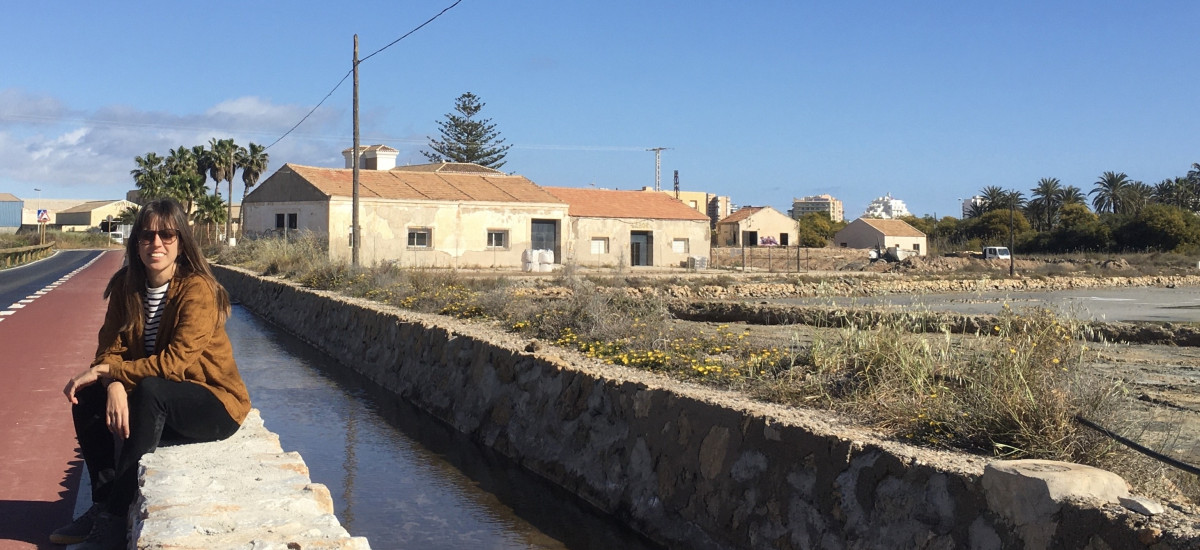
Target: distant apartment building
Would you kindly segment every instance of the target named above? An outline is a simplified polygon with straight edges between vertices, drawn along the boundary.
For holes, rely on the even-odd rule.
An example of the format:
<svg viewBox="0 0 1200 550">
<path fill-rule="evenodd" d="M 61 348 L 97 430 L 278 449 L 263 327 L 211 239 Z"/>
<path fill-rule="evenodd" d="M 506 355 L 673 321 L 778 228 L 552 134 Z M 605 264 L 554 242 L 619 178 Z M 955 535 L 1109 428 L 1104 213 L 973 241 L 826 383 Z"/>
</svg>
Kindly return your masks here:
<svg viewBox="0 0 1200 550">
<path fill-rule="evenodd" d="M 794 198 L 792 209 L 788 212 L 791 217 L 797 219 L 809 213 L 816 212 L 823 212 L 828 214 L 831 221 L 840 222 L 844 220 L 844 211 L 843 202 L 827 194 L 823 194 L 799 198 Z"/>
<path fill-rule="evenodd" d="M 969 218 L 974 212 L 981 211 L 983 207 L 986 203 L 983 197 L 977 195 L 970 198 L 963 200 L 961 204 L 962 219 Z"/>
<path fill-rule="evenodd" d="M 911 215 L 903 201 L 894 198 L 888 193 L 887 195 L 874 199 L 868 206 L 861 218 L 893 219 Z"/>
<path fill-rule="evenodd" d="M 679 200 L 691 208 L 707 216 L 710 221 L 710 229 L 715 228 L 717 222 L 730 215 L 733 211 L 730 196 L 720 196 L 700 191 L 685 191 L 663 190 L 659 193 L 666 194 Z M 647 186 L 642 188 L 642 192 L 655 192 L 652 187 Z"/>
</svg>

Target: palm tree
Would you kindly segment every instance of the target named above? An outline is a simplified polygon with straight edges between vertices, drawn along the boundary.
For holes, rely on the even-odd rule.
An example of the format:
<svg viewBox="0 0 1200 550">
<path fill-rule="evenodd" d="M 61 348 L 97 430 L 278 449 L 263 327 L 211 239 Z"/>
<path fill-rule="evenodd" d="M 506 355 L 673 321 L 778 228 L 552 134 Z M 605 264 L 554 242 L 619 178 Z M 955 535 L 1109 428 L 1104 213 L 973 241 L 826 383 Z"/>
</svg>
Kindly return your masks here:
<svg viewBox="0 0 1200 550">
<path fill-rule="evenodd" d="M 207 182 L 208 174 L 212 164 L 211 156 L 203 145 L 196 145 L 191 148 L 192 155 L 196 162 L 195 167 L 196 173 L 200 176 L 202 181 Z"/>
<path fill-rule="evenodd" d="M 211 138 L 208 152 L 211 163 L 209 173 L 215 183 L 215 188 L 219 188 L 220 181 L 226 181 L 228 185 L 229 200 L 227 204 L 228 212 L 225 218 L 226 230 L 226 238 L 232 237 L 232 180 L 237 167 L 235 159 L 237 147 L 233 139 L 223 139 Z M 219 190 L 214 193 L 219 195 Z"/>
<path fill-rule="evenodd" d="M 1045 222 L 1043 229 L 1049 231 L 1053 225 L 1053 220 L 1057 215 L 1058 210 L 1061 206 L 1061 196 L 1063 188 L 1059 179 L 1050 177 L 1040 179 L 1036 187 L 1030 190 L 1033 199 L 1029 201 L 1029 207 L 1043 214 Z"/>
<path fill-rule="evenodd" d="M 1095 188 L 1088 195 L 1094 195 L 1093 204 L 1094 209 L 1097 213 L 1108 212 L 1115 213 L 1121 211 L 1121 191 L 1131 183 L 1126 173 L 1117 173 L 1106 170 L 1095 184 Z"/>
<path fill-rule="evenodd" d="M 169 194 L 185 205 L 187 213 L 191 213 L 195 200 L 207 193 L 205 184 L 206 179 L 203 175 L 198 173 L 198 160 L 193 149 L 189 149 L 181 146 L 172 150 L 165 161 L 167 176 L 166 186 Z"/>
<path fill-rule="evenodd" d="M 135 163 L 138 167 L 130 172 L 139 190 L 139 201 L 143 203 L 159 197 L 164 194 L 166 179 L 163 167 L 165 161 L 153 151 L 144 156 L 135 157 Z"/>
<path fill-rule="evenodd" d="M 1059 199 L 1060 208 L 1068 204 L 1081 204 L 1086 206 L 1086 196 L 1080 188 L 1076 186 L 1066 186 L 1061 191 Z"/>
<path fill-rule="evenodd" d="M 166 185 L 167 192 L 174 198 L 184 205 L 188 214 L 192 213 L 195 203 L 201 198 L 208 195 L 205 178 L 193 172 L 186 172 L 177 174 L 171 174 L 168 178 Z"/>
<path fill-rule="evenodd" d="M 129 206 L 122 210 L 118 215 L 116 221 L 121 225 L 131 225 L 136 221 L 136 217 L 139 211 L 139 207 L 135 206 Z"/>
<path fill-rule="evenodd" d="M 1119 197 L 1119 207 L 1116 213 L 1129 214 L 1137 214 L 1150 202 L 1154 188 L 1140 181 L 1134 181 L 1129 183 L 1121 189 Z"/>
<path fill-rule="evenodd" d="M 211 243 L 216 241 L 216 229 L 219 224 L 226 221 L 227 212 L 225 203 L 220 196 L 215 194 L 211 195 L 205 194 L 196 202 L 196 209 L 192 214 L 192 219 L 197 227 L 205 227 L 206 242 Z"/>
<path fill-rule="evenodd" d="M 1003 207 L 1007 191 L 998 186 L 986 186 L 980 192 L 980 196 L 983 208 L 982 209 L 984 213 Z"/>
<path fill-rule="evenodd" d="M 269 154 L 265 152 L 265 146 L 250 142 L 248 149 L 239 147 L 235 158 L 237 166 L 242 169 L 242 179 L 244 184 L 243 201 L 243 208 L 239 210 L 239 233 L 244 225 L 244 217 L 245 213 L 244 204 L 249 191 L 257 182 L 262 173 L 266 171 L 269 160 Z"/>
</svg>

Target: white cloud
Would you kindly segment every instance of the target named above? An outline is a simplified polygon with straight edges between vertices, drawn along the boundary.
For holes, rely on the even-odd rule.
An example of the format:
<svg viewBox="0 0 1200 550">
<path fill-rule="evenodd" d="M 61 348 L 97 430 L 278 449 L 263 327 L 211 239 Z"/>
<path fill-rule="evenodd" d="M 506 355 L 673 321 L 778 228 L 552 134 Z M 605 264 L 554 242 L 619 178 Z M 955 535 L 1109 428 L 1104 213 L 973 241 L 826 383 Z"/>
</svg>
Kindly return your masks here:
<svg viewBox="0 0 1200 550">
<path fill-rule="evenodd" d="M 25 196 L 34 187 L 42 188 L 48 197 L 77 198 L 121 198 L 133 186 L 130 172 L 134 167 L 134 158 L 152 152 L 166 157 L 170 149 L 183 146 L 207 145 L 212 138 L 233 138 L 240 146 L 251 142 L 270 145 L 303 118 L 312 107 L 274 104 L 255 96 L 226 100 L 200 113 L 173 113 L 141 110 L 125 105 L 108 105 L 90 112 L 74 110 L 54 96 L 41 96 L 10 88 L 0 90 L 0 191 Z M 291 134 L 267 151 L 271 158 L 269 172 L 288 162 L 327 166 L 341 166 L 340 152 L 350 141 L 342 127 L 347 126 L 344 111 L 323 105 Z M 235 197 L 242 192 L 235 186 Z"/>
</svg>

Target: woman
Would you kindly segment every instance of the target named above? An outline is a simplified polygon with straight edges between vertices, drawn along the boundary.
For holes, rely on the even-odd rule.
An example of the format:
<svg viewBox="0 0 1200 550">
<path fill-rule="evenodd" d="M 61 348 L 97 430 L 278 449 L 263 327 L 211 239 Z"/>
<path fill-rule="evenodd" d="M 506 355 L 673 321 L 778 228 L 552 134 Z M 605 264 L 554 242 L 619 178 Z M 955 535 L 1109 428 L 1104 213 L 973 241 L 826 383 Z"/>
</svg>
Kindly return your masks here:
<svg viewBox="0 0 1200 550">
<path fill-rule="evenodd" d="M 186 214 L 175 200 L 161 198 L 142 207 L 126 245 L 126 264 L 111 278 L 104 293 L 108 305 L 95 356 L 90 368 L 73 377 L 63 390 L 72 407 L 75 430 L 92 483 L 93 505 L 86 514 L 51 534 L 52 543 L 72 544 L 86 540 L 85 549 L 126 548 L 126 518 L 137 491 L 138 462 L 144 454 L 154 451 L 163 437 L 186 442 L 218 441 L 234 434 L 250 410 L 249 395 L 235 364 L 232 347 L 223 325 L 231 310 L 228 294 L 214 277 L 187 224 Z"/>
</svg>

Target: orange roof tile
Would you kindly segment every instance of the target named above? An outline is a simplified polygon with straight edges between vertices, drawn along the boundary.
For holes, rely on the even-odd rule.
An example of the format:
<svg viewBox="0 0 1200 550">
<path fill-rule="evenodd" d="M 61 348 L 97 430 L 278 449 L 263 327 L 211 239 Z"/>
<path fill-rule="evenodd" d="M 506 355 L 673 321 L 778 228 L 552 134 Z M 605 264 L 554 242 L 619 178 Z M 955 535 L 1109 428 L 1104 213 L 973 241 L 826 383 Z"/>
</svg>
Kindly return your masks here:
<svg viewBox="0 0 1200 550">
<path fill-rule="evenodd" d="M 582 188 L 554 187 L 542 188 L 569 205 L 568 215 L 581 217 L 663 219 L 708 221 L 708 217 L 667 194 L 638 191 L 625 191 Z"/>
<path fill-rule="evenodd" d="M 869 225 L 887 236 L 908 237 L 925 237 L 926 235 L 903 220 L 893 219 L 859 218 L 859 220 Z"/>
<path fill-rule="evenodd" d="M 359 170 L 359 196 L 365 198 L 454 201 L 479 201 L 557 203 L 563 202 L 522 176 L 508 175 L 499 172 L 474 174 L 429 172 L 398 170 Z M 287 164 L 286 166 L 327 196 L 353 196 L 353 169 L 336 169 Z"/>
<path fill-rule="evenodd" d="M 746 206 L 739 209 L 728 216 L 718 221 L 717 224 L 734 223 L 744 220 L 755 213 L 762 210 L 767 207 L 760 207 Z"/>
</svg>

